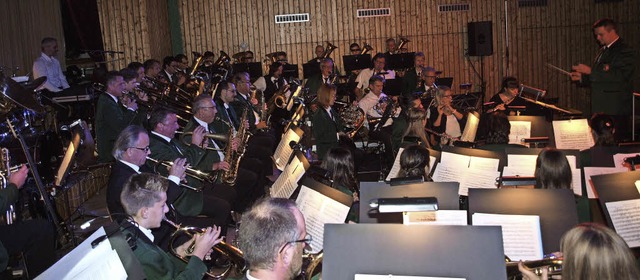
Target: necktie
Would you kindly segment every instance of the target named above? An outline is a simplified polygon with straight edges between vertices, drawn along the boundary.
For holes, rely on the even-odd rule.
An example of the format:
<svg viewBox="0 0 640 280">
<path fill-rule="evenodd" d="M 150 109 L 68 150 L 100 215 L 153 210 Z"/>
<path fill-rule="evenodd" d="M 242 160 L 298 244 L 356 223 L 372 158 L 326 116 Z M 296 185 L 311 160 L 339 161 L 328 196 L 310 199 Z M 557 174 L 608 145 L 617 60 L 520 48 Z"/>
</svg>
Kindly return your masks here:
<svg viewBox="0 0 640 280">
<path fill-rule="evenodd" d="M 596 63 L 598 63 L 600 61 L 601 57 L 603 54 L 608 48 L 609 47 L 605 46 L 601 48 L 596 57 L 595 62 Z"/>
<path fill-rule="evenodd" d="M 229 106 L 227 109 L 226 107 L 226 111 L 227 113 L 228 119 L 231 125 L 235 128 L 235 124 L 232 118 L 231 109 Z"/>
<path fill-rule="evenodd" d="M 174 141 L 174 140 L 173 138 L 170 142 L 170 144 L 181 154 L 179 155 L 183 155 L 183 153 L 179 147 Z"/>
</svg>

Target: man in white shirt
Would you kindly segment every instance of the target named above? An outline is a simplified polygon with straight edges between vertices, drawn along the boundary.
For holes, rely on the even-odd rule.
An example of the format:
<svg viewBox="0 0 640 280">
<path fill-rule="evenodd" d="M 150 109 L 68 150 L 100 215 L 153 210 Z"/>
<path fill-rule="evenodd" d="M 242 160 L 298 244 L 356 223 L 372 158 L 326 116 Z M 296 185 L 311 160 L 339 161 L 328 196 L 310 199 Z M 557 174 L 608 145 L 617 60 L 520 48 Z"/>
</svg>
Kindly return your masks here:
<svg viewBox="0 0 640 280">
<path fill-rule="evenodd" d="M 380 103 L 380 100 L 384 97 L 388 97 L 382 91 L 384 84 L 384 79 L 379 76 L 370 77 L 368 90 L 371 91 L 367 94 L 359 101 L 358 106 L 364 111 L 368 118 L 381 118 L 380 121 L 385 123 L 381 126 L 369 126 L 369 132 L 370 140 L 377 140 L 382 142 L 385 147 L 385 157 L 391 164 L 394 158 L 391 140 L 393 119 L 391 117 L 397 117 L 400 112 L 399 108 L 395 112 L 391 112 L 387 119 L 385 120 L 384 115 L 386 108 L 386 106 L 392 104 L 392 102 L 386 103 Z"/>
<path fill-rule="evenodd" d="M 300 274 L 302 269 L 302 257 L 304 249 L 310 244 L 312 237 L 307 233 L 304 217 L 293 200 L 282 198 L 267 198 L 258 202 L 247 212 L 242 215 L 242 222 L 240 226 L 239 245 L 249 266 L 244 279 L 252 280 L 261 279 L 274 279 L 291 280 Z"/>
<path fill-rule="evenodd" d="M 355 90 L 355 94 L 358 100 L 364 96 L 364 89 L 369 86 L 369 79 L 373 76 L 380 76 L 386 79 L 395 79 L 395 72 L 392 70 L 385 70 L 386 60 L 384 54 L 378 53 L 372 59 L 374 68 L 370 69 L 365 69 L 360 72 L 357 77 L 356 80 L 357 85 Z"/>
<path fill-rule="evenodd" d="M 35 79 L 46 76 L 48 80 L 43 84 L 44 88 L 51 92 L 59 92 L 70 87 L 64 75 L 59 62 L 56 58 L 58 51 L 58 46 L 56 38 L 47 37 L 41 40 L 41 56 L 36 59 L 33 64 L 33 75 Z"/>
</svg>

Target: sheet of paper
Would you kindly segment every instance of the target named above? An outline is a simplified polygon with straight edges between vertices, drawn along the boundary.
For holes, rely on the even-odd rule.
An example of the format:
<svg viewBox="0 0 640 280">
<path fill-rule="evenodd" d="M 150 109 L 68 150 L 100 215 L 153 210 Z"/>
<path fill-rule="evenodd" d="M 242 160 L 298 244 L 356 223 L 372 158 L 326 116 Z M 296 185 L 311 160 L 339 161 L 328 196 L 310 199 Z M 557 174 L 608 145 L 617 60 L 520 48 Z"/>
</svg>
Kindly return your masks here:
<svg viewBox="0 0 640 280">
<path fill-rule="evenodd" d="M 522 144 L 522 139 L 525 138 L 530 138 L 531 136 L 531 122 L 529 121 L 510 121 L 508 122 L 512 125 L 511 126 L 509 137 L 509 143 L 512 144 Z"/>
<path fill-rule="evenodd" d="M 632 200 L 629 200 L 613 202 L 608 202 L 605 204 L 610 216 L 616 232 L 622 237 L 630 248 L 640 247 L 640 199 L 636 199 Z"/>
<path fill-rule="evenodd" d="M 82 272 L 86 271 L 93 273 L 91 269 L 109 269 L 108 271 L 100 270 L 105 275 L 111 275 L 110 269 L 114 269 L 113 279 L 126 279 L 126 272 L 116 252 L 117 263 L 113 256 L 114 251 L 108 239 L 104 240 L 95 248 L 91 248 L 91 243 L 99 237 L 106 235 L 104 228 L 100 227 L 84 241 L 70 252 L 59 260 L 51 267 L 34 279 L 89 279 L 90 275 L 86 275 Z M 105 260 L 109 260 L 109 265 L 102 265 Z M 121 276 L 124 271 L 124 277 Z"/>
<path fill-rule="evenodd" d="M 503 166 L 502 176 L 512 176 L 529 177 L 533 177 L 535 173 L 535 167 L 521 166 Z"/>
<path fill-rule="evenodd" d="M 100 263 L 86 267 L 86 269 L 74 275 L 65 279 L 102 280 L 109 280 L 113 279 L 122 280 L 127 280 L 127 274 L 122 262 L 119 257 L 117 252 L 114 250 L 112 250 L 100 259 Z"/>
<path fill-rule="evenodd" d="M 581 196 L 583 195 L 582 190 L 582 173 L 580 169 L 572 169 L 572 188 L 575 195 Z"/>
<path fill-rule="evenodd" d="M 462 133 L 461 140 L 462 141 L 470 142 L 474 142 L 476 137 L 477 132 L 480 119 L 474 114 L 470 112 L 470 113 L 467 114 L 467 121 Z"/>
<path fill-rule="evenodd" d="M 571 120 L 566 120 L 554 121 L 552 122 L 554 132 L 556 147 L 558 149 L 571 149 L 584 150 L 593 146 L 594 142 L 587 119 L 575 119 Z"/>
<path fill-rule="evenodd" d="M 466 169 L 441 163 L 437 165 L 433 178 L 434 182 L 460 182 L 459 195 L 468 195 L 468 188 L 496 188 L 496 179 L 500 176 L 500 172 L 494 171 L 467 168 Z"/>
<path fill-rule="evenodd" d="M 471 167 L 469 168 L 488 170 L 494 171 L 498 170 L 499 164 L 499 159 L 478 157 L 464 155 L 447 152 L 442 152 L 441 155 L 440 164 L 444 164 L 452 166 L 457 166 L 462 168 Z"/>
<path fill-rule="evenodd" d="M 470 156 L 463 155 L 447 152 L 442 152 L 441 155 L 440 162 L 441 164 L 445 164 L 453 166 L 458 166 L 461 168 L 465 168 L 469 166 Z"/>
<path fill-rule="evenodd" d="M 430 173 L 433 172 L 436 160 L 436 157 L 432 156 L 430 156 L 429 167 L 430 165 Z"/>
<path fill-rule="evenodd" d="M 613 155 L 614 165 L 616 167 L 628 167 L 628 165 L 624 163 L 624 160 L 629 157 L 634 157 L 639 154 L 637 153 L 621 153 Z"/>
<path fill-rule="evenodd" d="M 584 167 L 584 181 L 586 185 L 587 194 L 588 198 L 593 199 L 598 199 L 597 193 L 593 184 L 591 177 L 597 175 L 609 174 L 625 172 L 629 170 L 625 167 Z"/>
<path fill-rule="evenodd" d="M 305 219 L 307 233 L 312 235 L 311 250 L 312 253 L 316 253 L 323 249 L 324 225 L 328 223 L 336 224 L 340 224 L 345 222 L 349 211 L 349 207 L 334 200 L 318 192 L 303 185 L 297 197 L 296 202 Z"/>
<path fill-rule="evenodd" d="M 537 157 L 537 155 L 533 155 L 511 154 L 507 154 L 507 165 L 512 167 L 519 166 L 525 166 L 535 168 Z"/>
<path fill-rule="evenodd" d="M 389 181 L 394 178 L 397 178 L 401 169 L 400 163 L 400 159 L 401 155 L 404 150 L 404 148 L 400 148 L 395 159 L 392 167 L 387 176 L 385 180 L 388 181 Z"/>
<path fill-rule="evenodd" d="M 438 277 L 415 276 L 408 276 L 390 275 L 392 274 L 387 275 L 383 275 L 361 274 L 356 274 L 353 280 L 466 280 L 466 278 L 460 278 Z"/>
<path fill-rule="evenodd" d="M 304 174 L 305 170 L 302 162 L 295 156 L 290 163 L 286 165 L 283 171 L 273 184 L 270 190 L 271 197 L 289 198 L 293 193 L 298 185 L 297 183 Z"/>
<path fill-rule="evenodd" d="M 278 169 L 282 171 L 287 163 L 293 151 L 289 144 L 292 140 L 297 144 L 301 138 L 298 134 L 297 135 L 293 129 L 289 129 L 286 133 L 284 133 L 275 151 L 273 156 L 275 165 Z"/>
<path fill-rule="evenodd" d="M 467 225 L 467 210 L 439 210 L 438 211 L 418 212 L 403 212 L 403 224 L 408 225 L 416 224 L 437 225 Z"/>
<path fill-rule="evenodd" d="M 640 193 L 640 180 L 639 180 L 634 183 L 638 192 Z"/>
<path fill-rule="evenodd" d="M 470 157 L 469 168 L 474 169 L 479 169 L 493 171 L 497 171 L 499 167 L 499 159 L 492 158 L 472 157 L 474 156 Z"/>
<path fill-rule="evenodd" d="M 539 216 L 531 215 L 515 215 L 493 214 L 475 213 L 472 217 L 472 223 L 474 226 L 479 225 L 496 225 L 502 227 L 504 254 L 515 261 L 522 260 L 538 260 L 543 258 L 543 252 Z"/>
</svg>

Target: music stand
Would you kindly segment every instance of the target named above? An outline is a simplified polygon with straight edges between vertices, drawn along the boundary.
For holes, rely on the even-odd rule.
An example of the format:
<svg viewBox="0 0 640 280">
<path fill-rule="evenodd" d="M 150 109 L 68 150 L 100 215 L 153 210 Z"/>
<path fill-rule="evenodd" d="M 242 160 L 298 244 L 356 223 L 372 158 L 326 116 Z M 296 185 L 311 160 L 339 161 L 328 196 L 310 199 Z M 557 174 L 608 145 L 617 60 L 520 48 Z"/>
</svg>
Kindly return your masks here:
<svg viewBox="0 0 640 280">
<path fill-rule="evenodd" d="M 326 224 L 324 239 L 324 258 L 321 276 L 325 279 L 354 279 L 356 274 L 449 277 L 465 278 L 469 280 L 484 279 L 506 279 L 506 274 L 501 229 L 496 226 L 477 227 L 463 226 L 402 225 L 386 224 Z"/>
<path fill-rule="evenodd" d="M 263 76 L 263 68 L 261 63 L 259 62 L 253 62 L 249 63 L 239 63 L 233 64 L 233 71 L 234 73 L 245 72 L 249 74 L 251 80 L 255 80 L 260 77 Z"/>
<path fill-rule="evenodd" d="M 579 223 L 574 195 L 572 190 L 566 189 L 469 189 L 469 221 L 474 213 L 508 214 L 517 215 L 536 215 L 540 216 L 540 226 L 542 237 L 544 254 L 548 254 L 553 252 L 560 251 L 560 240 L 563 234 Z"/>
<path fill-rule="evenodd" d="M 452 86 L 453 84 L 453 77 L 444 77 L 440 78 L 436 78 L 435 82 L 436 86 L 440 87 L 442 86 L 446 86 L 452 89 L 453 90 Z"/>
<path fill-rule="evenodd" d="M 506 164 L 508 167 L 508 156 L 509 154 L 516 155 L 535 155 L 537 156 L 540 152 L 544 150 L 543 148 L 505 148 L 505 155 L 506 153 L 505 159 L 507 160 Z M 561 151 L 567 156 L 574 156 L 576 160 L 575 164 L 576 168 L 580 168 L 581 166 L 580 155 L 580 151 L 578 150 L 571 150 L 563 149 L 559 151 Z"/>
<path fill-rule="evenodd" d="M 516 121 L 531 122 L 531 132 L 530 134 L 531 138 L 538 138 L 542 140 L 544 139 L 538 137 L 548 137 L 547 146 L 551 147 L 555 147 L 555 140 L 552 127 L 550 123 L 546 119 L 544 116 L 508 116 L 508 121 Z"/>
<path fill-rule="evenodd" d="M 362 55 L 347 55 L 343 56 L 343 63 L 345 70 L 346 73 L 348 73 L 355 70 L 359 70 L 373 67 L 372 62 L 371 55 L 369 54 L 364 54 Z"/>
<path fill-rule="evenodd" d="M 415 52 L 409 52 L 411 53 L 389 54 L 386 55 L 386 68 L 389 69 L 395 70 L 408 69 L 414 67 L 415 63 L 414 64 Z"/>
<path fill-rule="evenodd" d="M 283 67 L 283 72 L 282 76 L 287 80 L 290 80 L 291 78 L 295 78 L 298 79 L 299 76 L 298 69 L 299 68 L 297 64 L 284 64 Z"/>
<path fill-rule="evenodd" d="M 383 92 L 388 95 L 391 96 L 397 96 L 401 94 L 402 92 L 402 78 L 398 77 L 394 78 L 396 79 L 386 79 L 384 85 Z"/>
<path fill-rule="evenodd" d="M 463 155 L 475 157 L 490 158 L 499 159 L 499 164 L 498 171 L 502 171 L 503 168 L 506 164 L 506 154 L 498 152 L 481 150 L 477 149 L 464 148 L 460 147 L 444 146 L 441 152 L 448 152 Z"/>
<path fill-rule="evenodd" d="M 427 182 L 394 186 L 392 187 L 383 182 L 360 182 L 360 208 L 359 223 L 403 223 L 402 213 L 373 213 L 369 203 L 372 199 L 385 198 L 420 197 L 436 197 L 438 201 L 438 206 L 440 210 L 459 210 L 458 192 L 459 182 Z"/>
<path fill-rule="evenodd" d="M 312 62 L 310 62 L 303 64 L 303 77 L 304 79 L 308 79 L 320 73 L 321 73 L 319 65 L 320 64 L 314 61 Z"/>
<path fill-rule="evenodd" d="M 631 171 L 629 172 L 592 176 L 591 178 L 599 199 L 600 206 L 604 211 L 606 221 L 610 228 L 613 228 L 613 224 L 610 215 L 606 206 L 606 202 L 610 202 L 636 199 L 640 198 L 640 193 L 636 187 L 635 182 L 640 179 L 640 171 Z"/>
</svg>

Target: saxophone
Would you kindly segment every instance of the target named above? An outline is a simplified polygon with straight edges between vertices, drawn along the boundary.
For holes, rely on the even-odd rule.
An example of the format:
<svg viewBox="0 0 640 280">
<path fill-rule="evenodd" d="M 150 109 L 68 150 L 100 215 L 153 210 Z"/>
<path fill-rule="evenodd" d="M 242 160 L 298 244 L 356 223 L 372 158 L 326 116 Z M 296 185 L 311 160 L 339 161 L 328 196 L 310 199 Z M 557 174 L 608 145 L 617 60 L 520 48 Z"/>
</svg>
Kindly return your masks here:
<svg viewBox="0 0 640 280">
<path fill-rule="evenodd" d="M 6 188 L 9 183 L 9 177 L 11 172 L 10 161 L 10 156 L 8 148 L 0 148 L 0 178 L 2 182 L 2 188 Z M 16 214 L 15 212 L 14 205 L 9 205 L 9 207 L 5 214 L 4 218 L 7 225 L 12 224 L 16 218 Z"/>
<path fill-rule="evenodd" d="M 238 169 L 239 169 L 240 161 L 246 150 L 246 145 L 249 139 L 250 135 L 247 125 L 247 117 L 248 111 L 246 107 L 243 112 L 238 131 L 236 137 L 241 140 L 235 152 L 233 151 L 232 144 L 228 142 L 225 152 L 225 158 L 229 164 L 229 168 L 227 171 L 223 171 L 221 178 L 222 182 L 229 185 L 234 185 L 236 181 Z M 230 138 L 232 135 L 232 129 L 230 133 Z"/>
</svg>

